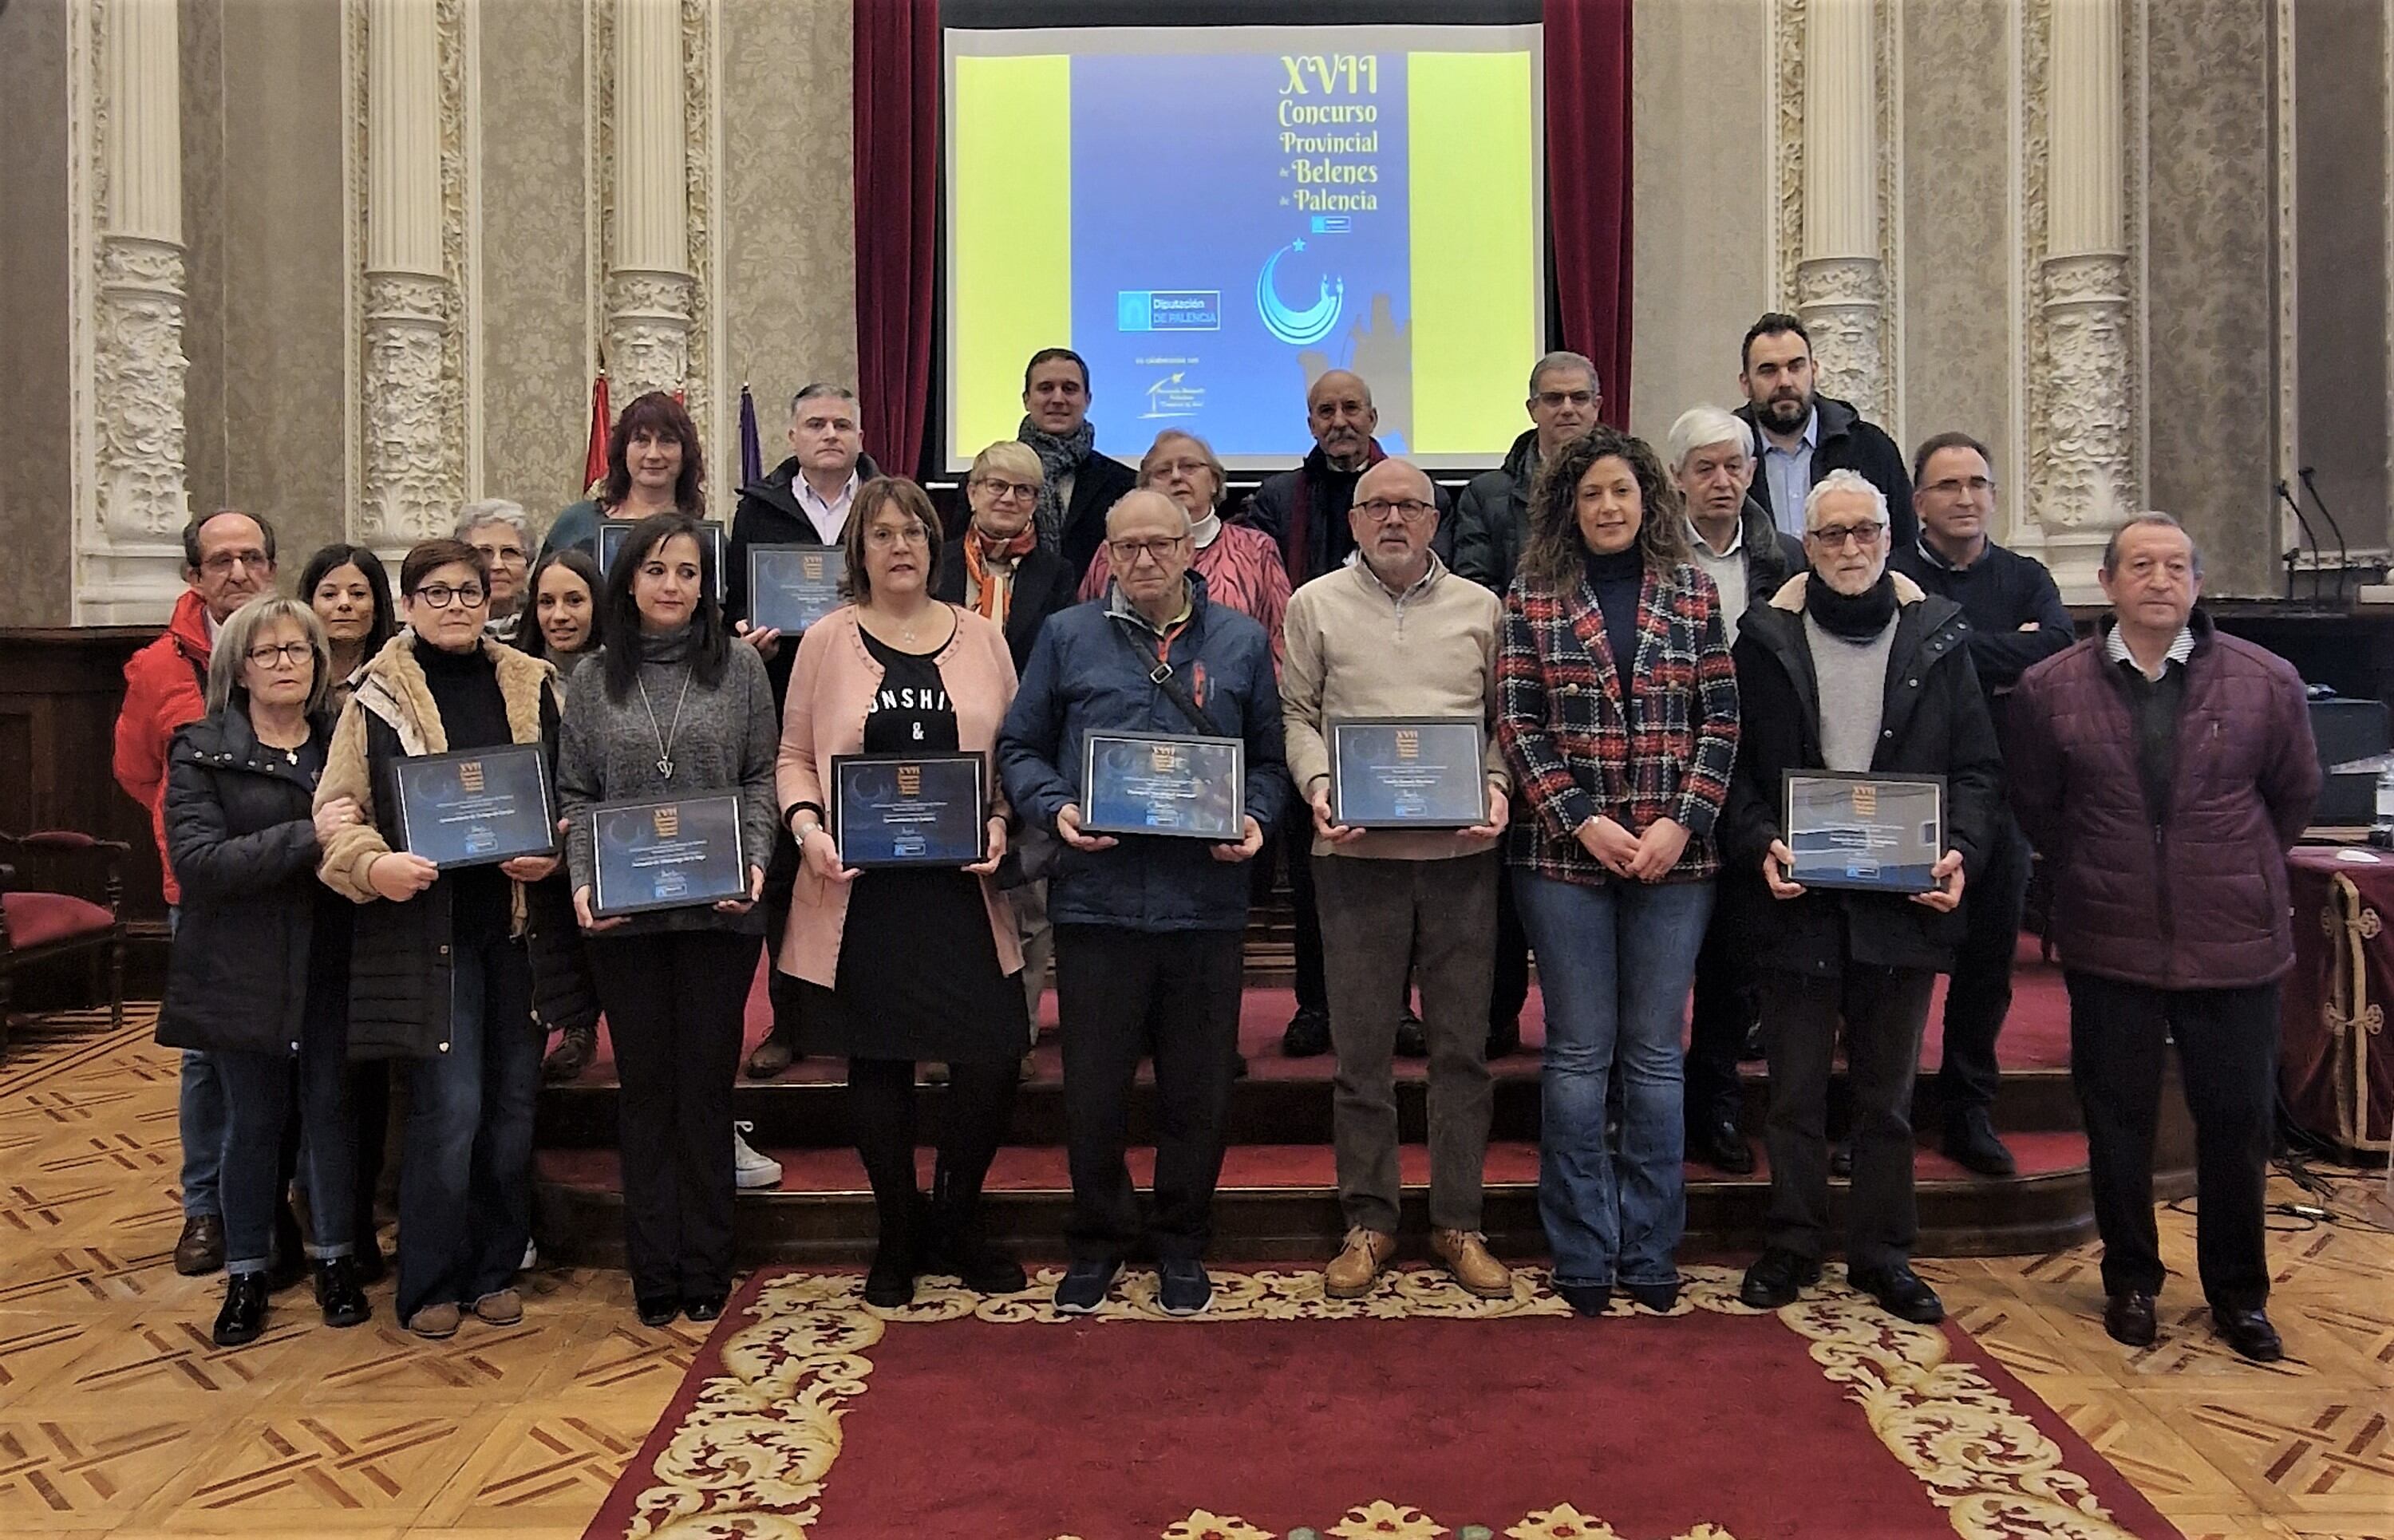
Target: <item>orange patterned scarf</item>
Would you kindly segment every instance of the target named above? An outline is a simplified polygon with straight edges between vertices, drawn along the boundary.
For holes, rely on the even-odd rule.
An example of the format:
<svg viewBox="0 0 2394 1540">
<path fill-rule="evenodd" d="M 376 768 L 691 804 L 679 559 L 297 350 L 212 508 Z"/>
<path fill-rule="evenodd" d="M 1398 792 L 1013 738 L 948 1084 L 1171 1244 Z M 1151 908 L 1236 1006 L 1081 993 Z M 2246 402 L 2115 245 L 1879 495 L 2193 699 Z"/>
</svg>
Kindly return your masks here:
<svg viewBox="0 0 2394 1540">
<path fill-rule="evenodd" d="M 963 543 L 975 610 L 1002 629 L 1006 622 L 1016 565 L 1037 545 L 1038 532 L 1034 522 L 1006 541 L 994 545 L 976 527 L 969 528 Z M 993 574 L 990 564 L 993 559 L 1004 561 L 1004 573 Z"/>
</svg>

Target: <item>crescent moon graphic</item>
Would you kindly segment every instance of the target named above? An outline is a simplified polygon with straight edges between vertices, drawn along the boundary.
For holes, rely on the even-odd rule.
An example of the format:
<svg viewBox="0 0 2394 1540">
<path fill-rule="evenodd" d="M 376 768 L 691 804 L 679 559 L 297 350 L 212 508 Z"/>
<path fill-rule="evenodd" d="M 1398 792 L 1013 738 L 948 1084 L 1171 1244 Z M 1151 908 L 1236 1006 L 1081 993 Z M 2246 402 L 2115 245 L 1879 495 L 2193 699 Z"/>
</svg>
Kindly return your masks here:
<svg viewBox="0 0 2394 1540">
<path fill-rule="evenodd" d="M 1318 301 L 1302 310 L 1292 309 L 1281 300 L 1276 291 L 1275 271 L 1282 257 L 1292 251 L 1303 251 L 1304 244 L 1300 239 L 1275 251 L 1263 265 L 1256 282 L 1256 305 L 1265 325 L 1278 338 L 1292 346 L 1309 346 L 1327 336 L 1335 323 L 1343 306 L 1344 279 L 1321 278 Z"/>
</svg>

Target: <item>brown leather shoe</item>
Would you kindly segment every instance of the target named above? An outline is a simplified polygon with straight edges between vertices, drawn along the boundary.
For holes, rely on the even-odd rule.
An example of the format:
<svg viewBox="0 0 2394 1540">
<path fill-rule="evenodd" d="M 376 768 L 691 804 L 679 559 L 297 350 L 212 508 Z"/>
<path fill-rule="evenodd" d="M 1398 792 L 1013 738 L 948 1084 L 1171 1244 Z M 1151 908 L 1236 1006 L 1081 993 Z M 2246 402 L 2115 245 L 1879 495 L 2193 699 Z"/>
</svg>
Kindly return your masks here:
<svg viewBox="0 0 2394 1540">
<path fill-rule="evenodd" d="M 485 1323 L 505 1326 L 520 1323 L 524 1313 L 521 1296 L 517 1289 L 510 1287 L 481 1296 L 472 1306 L 473 1313 Z"/>
<path fill-rule="evenodd" d="M 188 1218 L 172 1254 L 177 1273 L 186 1276 L 201 1276 L 212 1274 L 223 1269 L 226 1260 L 224 1231 L 220 1216 L 204 1214 Z"/>
<path fill-rule="evenodd" d="M 1457 1283 L 1468 1293 L 1486 1298 L 1510 1298 L 1514 1293 L 1511 1271 L 1490 1254 L 1480 1232 L 1440 1229 L 1432 1232 L 1431 1243 L 1433 1252 L 1445 1263 Z"/>
<path fill-rule="evenodd" d="M 1395 1236 L 1358 1226 L 1349 1230 L 1341 1251 L 1323 1270 L 1324 1293 L 1332 1298 L 1354 1298 L 1368 1294 L 1381 1270 L 1395 1254 Z"/>
<path fill-rule="evenodd" d="M 444 1339 L 454 1336 L 460 1326 L 462 1312 L 454 1301 L 424 1307 L 407 1322 L 408 1330 L 419 1337 L 431 1340 Z"/>
<path fill-rule="evenodd" d="M 792 1039 L 775 1033 L 768 1035 L 750 1055 L 744 1067 L 745 1075 L 752 1080 L 770 1080 L 790 1067 L 798 1057 Z"/>
</svg>

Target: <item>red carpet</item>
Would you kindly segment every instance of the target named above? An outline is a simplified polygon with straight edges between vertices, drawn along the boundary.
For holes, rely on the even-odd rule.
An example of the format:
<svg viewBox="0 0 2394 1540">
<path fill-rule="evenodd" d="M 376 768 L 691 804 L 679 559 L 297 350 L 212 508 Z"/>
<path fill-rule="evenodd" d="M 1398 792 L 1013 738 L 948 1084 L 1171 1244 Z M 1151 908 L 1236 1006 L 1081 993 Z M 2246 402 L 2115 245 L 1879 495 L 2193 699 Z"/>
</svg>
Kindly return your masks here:
<svg viewBox="0 0 2394 1540">
<path fill-rule="evenodd" d="M 2018 955 L 2013 1005 L 1998 1046 L 2004 1069 L 2066 1069 L 2069 1062 L 2068 1001 L 2059 968 L 2042 962 L 2035 937 L 2023 933 Z M 1289 1060 L 1279 1053 L 1280 1037 L 1296 1007 L 1292 988 L 1251 987 L 1243 993 L 1240 1035 L 1253 1078 L 1329 1081 L 1335 1070 L 1333 1055 Z M 1499 1073 L 1535 1074 L 1544 1025 L 1542 999 L 1533 984 L 1521 1024 L 1527 1052 L 1492 1065 Z M 1060 1051 L 1052 1035 L 1057 1020 L 1053 989 L 1043 997 L 1043 1027 L 1050 1033 L 1037 1050 L 1038 1079 L 1060 1080 Z M 1922 1057 L 1923 1072 L 1932 1072 L 1941 1061 L 1942 1010 L 1946 981 L 1940 978 L 1932 1003 Z M 761 1041 L 771 1022 L 761 964 L 746 1014 L 748 1046 Z M 782 1077 L 788 1082 L 837 1081 L 845 1075 L 842 1060 L 816 1060 L 800 1062 Z M 585 1084 L 612 1083 L 612 1046 L 602 1031 L 599 1058 L 584 1074 Z M 1421 1078 L 1426 1072 L 1421 1060 L 1398 1060 L 1400 1078 Z"/>
<path fill-rule="evenodd" d="M 1055 1318 L 1042 1291 L 995 1302 L 935 1289 L 901 1318 L 883 1318 L 857 1302 L 853 1275 L 770 1272 L 750 1281 L 587 1533 L 804 1533 L 817 1540 L 957 1534 L 990 1540 L 1392 1535 L 1617 1536 L 1617 1540 L 1907 1540 L 1955 1533 L 2077 1537 L 2178 1534 L 2111 1466 L 1959 1330 L 1903 1327 L 1839 1288 L 1773 1316 L 1744 1311 L 1729 1271 L 1698 1269 L 1678 1313 L 1665 1320 L 1620 1305 L 1602 1322 L 1573 1318 L 1526 1272 L 1513 1301 L 1475 1302 L 1432 1273 L 1404 1273 L 1362 1302 L 1326 1301 L 1313 1274 L 1217 1272 L 1217 1310 L 1189 1322 L 1154 1314 L 1149 1277 L 1133 1274 L 1098 1318 Z"/>
</svg>

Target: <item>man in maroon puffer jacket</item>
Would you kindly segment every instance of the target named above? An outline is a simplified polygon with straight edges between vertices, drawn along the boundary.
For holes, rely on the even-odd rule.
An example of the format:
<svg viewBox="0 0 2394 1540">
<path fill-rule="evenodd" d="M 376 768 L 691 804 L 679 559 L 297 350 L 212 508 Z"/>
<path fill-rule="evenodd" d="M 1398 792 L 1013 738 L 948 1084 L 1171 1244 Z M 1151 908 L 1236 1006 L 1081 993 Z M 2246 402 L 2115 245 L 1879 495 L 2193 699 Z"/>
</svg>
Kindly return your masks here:
<svg viewBox="0 0 2394 1540">
<path fill-rule="evenodd" d="M 2292 666 L 2262 647 L 2219 633 L 2198 609 L 2201 556 L 2176 520 L 2151 513 L 2123 525 L 2107 546 L 2100 577 L 2114 613 L 2100 633 L 2030 669 L 2011 699 L 2008 774 L 2019 824 L 2054 872 L 2053 922 L 2072 1001 L 2072 1073 L 2086 1127 L 2110 1335 L 2133 1347 L 2156 1339 L 2154 1297 L 2164 1280 L 2151 1193 L 2151 1158 L 2166 1040 L 2175 1040 L 2197 1140 L 2199 1275 L 2218 1332 L 2238 1353 L 2266 1362 L 2283 1356 L 2268 1317 L 2263 1194 L 2276 1087 L 2280 981 L 2294 961 L 2285 852 L 2306 826 L 2322 783 L 2303 684 Z"/>
</svg>

